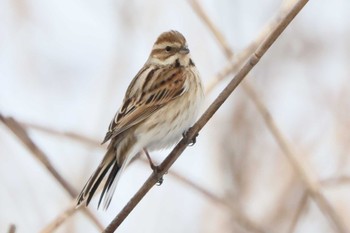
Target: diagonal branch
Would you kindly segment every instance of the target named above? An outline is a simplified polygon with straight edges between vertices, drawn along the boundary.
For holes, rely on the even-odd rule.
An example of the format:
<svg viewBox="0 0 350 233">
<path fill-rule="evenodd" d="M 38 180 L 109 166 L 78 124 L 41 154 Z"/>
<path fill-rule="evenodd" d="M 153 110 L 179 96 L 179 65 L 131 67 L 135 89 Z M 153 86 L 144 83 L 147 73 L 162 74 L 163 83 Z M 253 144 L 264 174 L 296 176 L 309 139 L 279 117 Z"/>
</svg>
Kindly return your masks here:
<svg viewBox="0 0 350 233">
<path fill-rule="evenodd" d="M 206 93 L 211 92 L 216 85 L 230 74 L 236 72 L 240 68 L 243 63 L 249 56 L 261 43 L 269 32 L 279 23 L 278 19 L 282 17 L 286 13 L 290 6 L 290 0 L 287 0 L 287 3 L 284 3 L 281 9 L 278 13 L 276 17 L 271 21 L 261 30 L 256 38 L 242 51 L 238 53 L 233 57 L 232 56 L 233 53 L 230 48 L 227 44 L 224 37 L 218 29 L 212 30 L 211 28 L 215 27 L 211 22 L 209 18 L 204 10 L 196 0 L 188 0 L 193 9 L 198 15 L 205 23 L 210 22 L 207 26 L 210 29 L 221 46 L 222 50 L 229 62 L 217 75 L 216 77 L 209 81 L 209 82 L 206 86 Z M 246 87 L 248 81 L 242 84 L 244 89 L 245 85 Z"/>
<path fill-rule="evenodd" d="M 189 4 L 190 3 L 192 7 L 198 15 L 205 23 L 207 26 L 213 33 L 216 39 L 219 43 L 219 45 L 221 45 L 223 51 L 229 60 L 230 59 L 232 58 L 234 54 L 225 38 L 220 32 L 211 20 L 207 17 L 205 12 L 200 5 L 197 0 L 189 0 Z"/>
<path fill-rule="evenodd" d="M 304 185 L 308 193 L 314 200 L 317 204 L 322 212 L 326 215 L 336 228 L 338 232 L 348 232 L 347 228 L 345 224 L 342 219 L 329 202 L 321 191 L 321 186 L 316 177 L 307 166 L 300 156 L 298 156 L 294 149 L 290 144 L 283 134 L 282 134 L 273 120 L 272 116 L 268 112 L 265 107 L 257 96 L 254 95 L 257 93 L 252 91 L 251 87 L 245 89 L 250 93 L 248 94 L 253 96 L 255 100 L 255 104 L 259 111 L 263 113 L 263 118 L 266 124 L 269 128 L 272 134 L 275 138 L 279 146 L 286 156 L 289 162 L 292 166 L 296 173 L 300 178 Z"/>
<path fill-rule="evenodd" d="M 178 181 L 182 183 L 200 194 L 217 205 L 224 208 L 228 209 L 233 213 L 238 224 L 239 224 L 244 228 L 251 232 L 262 233 L 266 232 L 263 228 L 252 221 L 241 211 L 234 206 L 229 202 L 223 198 L 216 195 L 217 194 L 212 193 L 201 186 L 189 180 L 189 179 L 174 171 L 169 171 L 168 175 L 174 177 Z M 87 136 L 67 131 L 62 131 L 48 127 L 43 126 L 38 124 L 26 123 L 22 121 L 21 123 L 24 127 L 36 130 L 57 136 L 61 136 L 89 145 L 99 147 L 101 146 L 99 142 Z M 42 233 L 47 233 L 52 232 L 67 220 L 70 216 L 74 214 L 77 209 L 72 206 L 65 210 L 61 213 L 53 220 L 40 231 Z M 141 159 L 143 163 L 148 165 L 148 161 Z"/>
<path fill-rule="evenodd" d="M 298 220 L 302 214 L 305 209 L 306 204 L 307 206 L 308 196 L 306 191 L 303 191 L 303 194 L 297 205 L 296 211 L 293 216 L 292 219 L 292 221 L 288 231 L 288 233 L 293 233 L 295 231 L 298 221 Z"/>
<path fill-rule="evenodd" d="M 247 82 L 242 84 L 244 90 L 250 98 L 262 116 L 265 123 L 275 139 L 277 143 L 286 156 L 289 162 L 306 187 L 308 192 L 318 205 L 323 213 L 327 216 L 339 232 L 347 232 L 347 227 L 336 211 L 321 192 L 321 187 L 315 176 L 306 166 L 294 150 L 286 138 L 279 129 L 269 112 L 267 108 L 263 103 L 252 86 Z M 232 52 L 231 53 L 227 52 L 229 49 L 223 35 L 215 27 L 197 1 L 198 0 L 189 0 L 194 10 L 207 25 L 219 42 L 226 56 L 230 61 Z M 273 20 L 260 34 L 254 42 L 248 48 L 252 48 L 256 43 L 258 41 L 263 39 L 263 36 L 269 28 L 274 27 L 278 22 Z M 290 1 L 285 1 L 278 15 L 280 17 L 295 0 Z M 240 60 L 235 59 L 239 62 Z"/>
<path fill-rule="evenodd" d="M 235 76 L 228 85 L 219 95 L 195 124 L 188 132 L 186 137 L 182 139 L 160 165 L 158 171 L 151 174 L 151 175 L 137 192 L 130 200 L 104 231 L 106 233 L 111 233 L 115 231 L 135 207 L 147 193 L 168 170 L 181 154 L 192 140 L 210 119 L 231 94 L 249 72 L 259 61 L 260 59 L 266 52 L 283 31 L 309 0 L 299 0 L 284 17 L 283 16 L 278 24 L 265 39 L 250 57 L 245 64 Z"/>
<path fill-rule="evenodd" d="M 198 184 L 195 183 L 191 181 L 186 177 L 174 171 L 169 171 L 168 175 L 170 175 L 180 182 L 196 191 L 217 205 L 225 209 L 227 209 L 233 213 L 234 217 L 237 221 L 237 223 L 250 232 L 262 233 L 267 232 L 266 230 L 261 227 L 263 226 L 258 225 L 252 221 L 233 203 L 225 198 L 219 196 L 207 190 Z"/>
<path fill-rule="evenodd" d="M 39 233 L 52 233 L 70 217 L 75 213 L 77 209 L 76 206 L 76 202 L 74 199 L 72 202 L 67 209 L 66 209 L 61 213 L 51 222 L 39 231 Z"/>
<path fill-rule="evenodd" d="M 46 155 L 32 140 L 27 133 L 24 127 L 13 118 L 11 117 L 5 117 L 0 114 L 0 119 L 17 137 L 27 148 L 46 168 L 51 174 L 69 194 L 72 198 L 76 198 L 77 192 L 69 184 L 59 173 L 51 163 Z M 83 209 L 84 213 L 92 220 L 97 227 L 101 230 L 104 229 L 102 225 L 92 213 L 89 209 Z"/>
</svg>

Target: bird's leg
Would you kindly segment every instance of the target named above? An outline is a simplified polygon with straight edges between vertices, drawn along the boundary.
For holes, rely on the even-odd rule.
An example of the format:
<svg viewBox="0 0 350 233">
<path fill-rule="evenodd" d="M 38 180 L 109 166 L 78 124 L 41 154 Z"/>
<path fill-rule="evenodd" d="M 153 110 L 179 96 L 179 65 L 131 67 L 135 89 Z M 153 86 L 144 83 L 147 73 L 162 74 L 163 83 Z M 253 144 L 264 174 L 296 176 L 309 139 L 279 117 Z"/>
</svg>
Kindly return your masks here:
<svg viewBox="0 0 350 233">
<path fill-rule="evenodd" d="M 157 170 L 157 166 L 155 165 L 154 164 L 147 150 L 144 148 L 143 150 L 149 162 L 150 166 L 152 170 Z"/>
<path fill-rule="evenodd" d="M 144 148 L 143 150 L 146 155 L 147 158 L 149 162 L 150 166 L 153 171 L 153 172 L 158 173 L 158 171 L 159 167 L 153 163 L 153 162 L 147 150 Z M 161 178 L 157 181 L 157 185 L 160 186 L 163 182 L 163 177 L 159 177 Z"/>
<path fill-rule="evenodd" d="M 197 134 L 193 137 L 195 138 L 192 138 L 189 144 L 189 146 L 193 146 L 196 142 L 196 139 L 199 134 L 200 133 L 195 133 Z M 188 134 L 191 129 L 190 127 L 188 130 L 184 131 L 182 135 L 183 135 L 184 138 L 188 138 Z"/>
</svg>

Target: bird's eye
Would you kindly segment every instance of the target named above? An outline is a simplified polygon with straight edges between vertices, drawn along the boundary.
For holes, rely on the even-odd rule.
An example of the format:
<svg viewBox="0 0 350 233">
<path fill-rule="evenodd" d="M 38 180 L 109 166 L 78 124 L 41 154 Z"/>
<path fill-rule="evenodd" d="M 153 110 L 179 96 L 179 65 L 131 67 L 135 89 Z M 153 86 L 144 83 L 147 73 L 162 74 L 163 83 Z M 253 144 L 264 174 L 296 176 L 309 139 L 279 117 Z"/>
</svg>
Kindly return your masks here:
<svg viewBox="0 0 350 233">
<path fill-rule="evenodd" d="M 166 46 L 165 49 L 168 53 L 169 52 L 172 50 L 172 47 L 170 46 Z"/>
</svg>

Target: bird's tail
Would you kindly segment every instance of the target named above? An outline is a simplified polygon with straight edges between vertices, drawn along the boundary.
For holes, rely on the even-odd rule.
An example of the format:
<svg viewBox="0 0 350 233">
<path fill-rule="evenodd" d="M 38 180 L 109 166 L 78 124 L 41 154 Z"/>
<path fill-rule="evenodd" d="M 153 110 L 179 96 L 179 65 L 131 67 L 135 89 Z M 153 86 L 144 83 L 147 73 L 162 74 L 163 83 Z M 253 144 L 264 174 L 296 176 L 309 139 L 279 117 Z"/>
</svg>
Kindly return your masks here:
<svg viewBox="0 0 350 233">
<path fill-rule="evenodd" d="M 96 170 L 95 171 L 91 176 L 83 188 L 80 194 L 77 199 L 77 206 L 80 206 L 84 201 L 86 206 L 88 206 L 93 196 L 103 180 L 103 179 L 109 171 L 109 173 L 108 178 L 103 190 L 103 194 L 108 188 L 108 180 L 109 182 L 113 179 L 120 169 L 120 167 L 117 163 L 116 157 L 112 148 L 109 148 L 103 159 Z M 100 200 L 102 199 L 103 195 L 101 195 L 101 199 Z"/>
<path fill-rule="evenodd" d="M 130 161 L 133 156 L 132 155 L 137 153 L 137 149 L 133 145 L 132 140 L 124 140 L 123 142 L 119 143 L 117 151 L 115 146 L 111 145 L 108 148 L 108 150 L 100 164 L 96 170 L 89 179 L 85 185 L 83 189 L 77 199 L 77 206 L 79 206 L 85 201 L 86 206 L 89 204 L 94 194 L 107 174 L 108 173 L 98 204 L 98 209 L 103 199 L 104 205 L 104 209 L 107 209 L 110 203 L 117 185 L 119 179 L 123 171 Z"/>
</svg>

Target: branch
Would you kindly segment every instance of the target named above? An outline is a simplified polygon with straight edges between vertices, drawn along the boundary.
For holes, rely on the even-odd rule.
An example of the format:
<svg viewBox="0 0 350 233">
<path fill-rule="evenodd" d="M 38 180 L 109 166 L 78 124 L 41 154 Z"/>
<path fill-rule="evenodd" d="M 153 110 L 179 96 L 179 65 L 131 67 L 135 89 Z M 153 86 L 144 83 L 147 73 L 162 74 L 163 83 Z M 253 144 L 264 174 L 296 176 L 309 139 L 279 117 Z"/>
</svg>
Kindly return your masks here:
<svg viewBox="0 0 350 233">
<path fill-rule="evenodd" d="M 146 194 L 168 170 L 177 159 L 191 141 L 199 132 L 215 113 L 230 95 L 249 72 L 259 61 L 261 58 L 271 46 L 278 37 L 309 0 L 299 0 L 289 12 L 283 17 L 279 23 L 271 32 L 251 56 L 245 64 L 235 76 L 224 90 L 218 96 L 192 128 L 188 132 L 187 136 L 180 141 L 173 150 L 160 165 L 158 172 L 153 172 L 143 185 L 131 199 L 105 230 L 104 233 L 111 233 L 115 231 L 130 213 Z"/>
<path fill-rule="evenodd" d="M 268 33 L 278 24 L 281 17 L 286 14 L 287 10 L 290 9 L 290 0 L 287 0 L 283 5 L 281 9 L 278 13 L 276 17 L 271 21 L 263 28 L 255 39 L 242 51 L 238 53 L 233 57 L 230 55 L 234 53 L 228 46 L 223 35 L 222 35 L 218 29 L 212 30 L 212 32 L 217 40 L 219 42 L 224 53 L 229 62 L 216 76 L 216 77 L 209 81 L 209 82 L 206 86 L 206 93 L 211 92 L 216 85 L 230 74 L 236 72 L 240 68 L 243 63 L 249 56 L 262 42 L 265 38 Z M 204 10 L 196 0 L 188 0 L 193 9 L 198 15 L 207 25 L 209 29 L 214 27 Z M 243 89 L 246 84 L 247 86 L 247 81 L 243 84 Z M 207 22 L 210 22 L 208 26 Z"/>
<path fill-rule="evenodd" d="M 5 117 L 0 114 L 0 119 L 17 137 L 27 148 L 46 168 L 51 174 L 68 193 L 71 197 L 75 199 L 77 195 L 77 193 L 69 184 L 59 173 L 54 167 L 51 163 L 46 155 L 33 141 L 29 136 L 26 131 L 24 127 L 13 118 L 11 117 Z M 84 213 L 89 217 L 100 230 L 103 230 L 103 226 L 91 212 L 87 209 L 83 209 Z"/>
<path fill-rule="evenodd" d="M 217 28 L 209 18 L 201 7 L 199 3 L 195 0 L 189 0 L 189 2 L 194 10 L 203 21 L 204 21 L 207 26 L 213 33 L 216 39 L 219 43 L 220 46 L 221 44 L 222 49 L 229 60 L 230 59 L 232 58 L 234 54 L 225 38 L 220 32 Z"/>
<path fill-rule="evenodd" d="M 34 129 L 40 131 L 50 134 L 63 137 L 69 138 L 80 142 L 85 144 L 101 148 L 101 143 L 94 139 L 74 132 L 66 131 L 59 131 L 59 130 L 43 126 L 43 125 L 36 124 L 23 122 L 19 122 L 23 127 L 28 128 Z"/>
<path fill-rule="evenodd" d="M 10 224 L 10 226 L 8 232 L 9 233 L 15 233 L 16 231 L 16 226 L 14 224 Z"/>
<path fill-rule="evenodd" d="M 303 191 L 303 194 L 300 200 L 296 209 L 296 211 L 292 218 L 292 221 L 288 231 L 288 233 L 292 233 L 294 232 L 297 225 L 299 219 L 304 210 L 308 200 L 308 196 L 306 191 Z"/>
<path fill-rule="evenodd" d="M 197 184 L 189 180 L 189 179 L 174 171 L 169 171 L 168 175 L 170 175 L 175 178 L 179 181 L 201 194 L 208 199 L 216 204 L 221 206 L 222 207 L 229 210 L 233 213 L 234 217 L 237 221 L 237 223 L 243 227 L 250 232 L 254 232 L 261 233 L 267 232 L 260 226 L 253 222 L 239 209 L 238 209 L 236 205 L 230 201 L 224 198 L 220 197 Z M 142 161 L 146 162 L 148 161 L 144 160 Z"/>
<path fill-rule="evenodd" d="M 321 180 L 321 184 L 324 186 L 329 187 L 329 186 L 342 185 L 349 185 L 350 183 L 350 177 L 348 176 L 341 176 L 339 177 L 330 178 L 323 180 Z"/>
<path fill-rule="evenodd" d="M 40 233 L 50 233 L 55 231 L 59 226 L 63 224 L 65 220 L 66 220 L 73 215 L 76 211 L 77 210 L 76 206 L 76 202 L 75 199 L 65 211 L 61 213 L 54 219 L 55 220 L 49 223 L 51 224 L 46 225 L 43 229 L 38 232 Z M 103 230 L 102 228 L 101 230 Z"/>
<path fill-rule="evenodd" d="M 307 166 L 303 160 L 294 150 L 285 137 L 280 131 L 273 120 L 272 116 L 266 111 L 264 106 L 256 95 L 255 99 L 255 103 L 257 107 L 263 113 L 263 118 L 266 124 L 269 128 L 272 134 L 275 138 L 279 146 L 286 156 L 289 162 L 292 166 L 296 173 L 300 178 L 308 192 L 308 193 L 314 200 L 317 204 L 323 213 L 326 215 L 336 228 L 338 232 L 348 232 L 346 225 L 338 214 L 328 201 L 324 195 L 321 191 L 321 187 L 315 176 Z M 250 91 L 249 95 L 254 95 L 254 93 Z M 249 91 L 249 89 L 245 89 Z"/>
<path fill-rule="evenodd" d="M 338 232 L 348 232 L 346 225 L 333 207 L 321 192 L 320 184 L 315 176 L 310 171 L 302 160 L 293 149 L 286 138 L 279 129 L 269 112 L 267 108 L 263 103 L 252 86 L 247 82 L 242 84 L 244 90 L 250 98 L 262 116 L 265 123 L 275 139 L 277 143 L 286 156 L 289 162 L 303 183 L 311 197 L 315 200 L 322 212 L 326 215 L 336 228 Z M 230 60 L 233 52 L 229 53 L 226 41 L 225 42 L 223 35 L 215 27 L 211 22 L 206 14 L 196 0 L 189 0 L 194 10 L 203 20 L 212 31 L 212 32 L 219 42 L 227 58 Z M 263 40 L 263 35 L 271 28 L 275 27 L 278 23 L 277 19 L 266 26 L 265 28 L 249 47 L 245 51 L 254 47 L 254 46 L 259 40 Z M 284 2 L 277 18 L 282 16 L 295 0 L 289 0 Z M 232 64 L 231 69 L 235 67 L 242 60 L 236 59 L 237 62 Z M 215 81 L 221 80 L 222 77 L 215 79 Z"/>
</svg>

